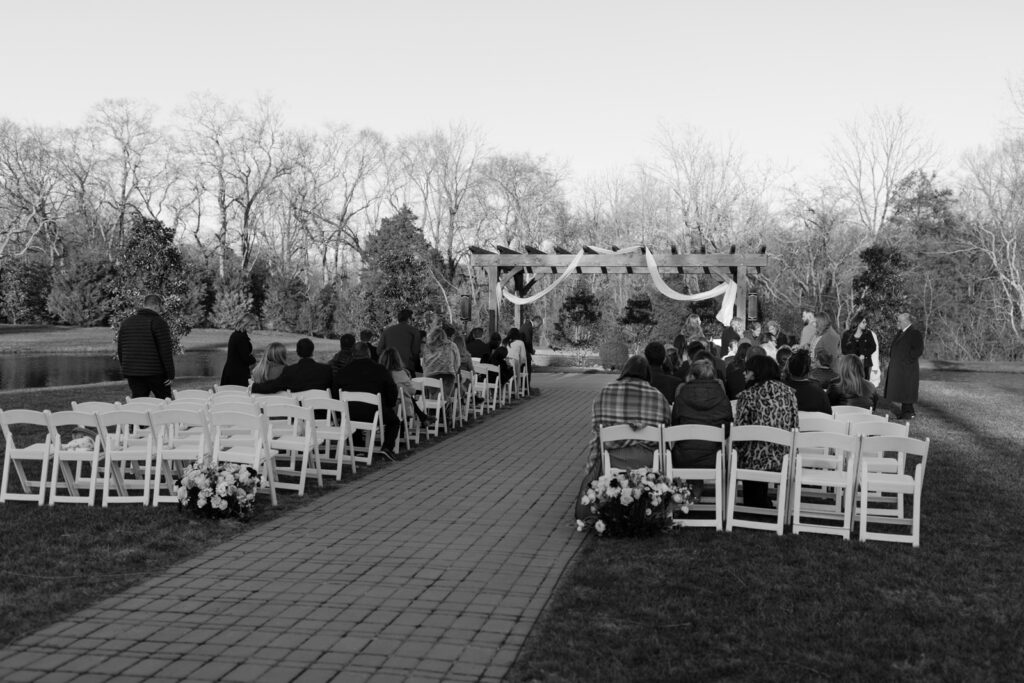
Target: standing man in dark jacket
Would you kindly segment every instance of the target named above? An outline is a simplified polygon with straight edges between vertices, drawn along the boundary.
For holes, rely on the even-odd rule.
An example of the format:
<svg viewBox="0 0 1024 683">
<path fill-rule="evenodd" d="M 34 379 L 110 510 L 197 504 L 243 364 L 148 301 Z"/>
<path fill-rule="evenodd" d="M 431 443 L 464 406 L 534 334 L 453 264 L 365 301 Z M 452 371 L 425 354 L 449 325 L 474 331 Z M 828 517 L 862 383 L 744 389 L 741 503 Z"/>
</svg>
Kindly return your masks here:
<svg viewBox="0 0 1024 683">
<path fill-rule="evenodd" d="M 919 360 L 923 352 L 923 337 L 921 332 L 912 326 L 912 317 L 908 311 L 904 310 L 897 314 L 897 323 L 900 331 L 894 339 L 891 346 L 889 363 L 886 375 L 884 392 L 885 398 L 900 406 L 896 419 L 911 419 L 915 417 L 914 403 L 918 400 L 918 395 L 920 375 Z"/>
<path fill-rule="evenodd" d="M 395 348 L 399 354 L 406 369 L 412 372 L 418 368 L 420 353 L 420 332 L 410 324 L 413 316 L 412 311 L 408 309 L 402 309 L 397 316 L 397 323 L 384 329 L 378 344 L 378 352 L 382 353 L 386 348 Z"/>
<path fill-rule="evenodd" d="M 142 308 L 122 322 L 117 335 L 117 353 L 122 373 L 127 380 L 133 398 L 152 396 L 163 399 L 172 397 L 171 386 L 175 373 L 172 351 L 172 340 L 168 325 L 160 315 L 163 309 L 161 296 L 150 294 L 145 297 Z"/>
</svg>

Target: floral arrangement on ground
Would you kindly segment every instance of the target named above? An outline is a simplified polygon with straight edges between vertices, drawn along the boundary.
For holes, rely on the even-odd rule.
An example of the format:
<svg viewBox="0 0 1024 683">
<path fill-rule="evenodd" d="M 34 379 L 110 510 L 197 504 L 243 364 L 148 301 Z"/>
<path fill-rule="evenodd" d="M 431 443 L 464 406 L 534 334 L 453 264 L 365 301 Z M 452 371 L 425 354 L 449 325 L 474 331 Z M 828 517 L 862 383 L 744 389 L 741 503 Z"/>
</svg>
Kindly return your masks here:
<svg viewBox="0 0 1024 683">
<path fill-rule="evenodd" d="M 662 532 L 671 527 L 673 512 L 676 508 L 687 514 L 689 504 L 693 501 L 691 490 L 684 480 L 676 478 L 670 482 L 664 475 L 648 468 L 640 468 L 606 474 L 591 482 L 580 502 L 589 508 L 592 515 L 584 519 L 577 519 L 578 530 L 582 531 L 592 526 L 599 535 L 620 536 L 644 536 Z"/>
<path fill-rule="evenodd" d="M 257 489 L 263 485 L 263 479 L 253 467 L 230 463 L 216 465 L 194 464 L 187 467 L 180 479 L 175 480 L 175 490 L 182 509 L 191 511 L 197 516 L 209 518 L 218 518 L 236 517 L 243 520 L 248 519 L 253 513 Z"/>
</svg>

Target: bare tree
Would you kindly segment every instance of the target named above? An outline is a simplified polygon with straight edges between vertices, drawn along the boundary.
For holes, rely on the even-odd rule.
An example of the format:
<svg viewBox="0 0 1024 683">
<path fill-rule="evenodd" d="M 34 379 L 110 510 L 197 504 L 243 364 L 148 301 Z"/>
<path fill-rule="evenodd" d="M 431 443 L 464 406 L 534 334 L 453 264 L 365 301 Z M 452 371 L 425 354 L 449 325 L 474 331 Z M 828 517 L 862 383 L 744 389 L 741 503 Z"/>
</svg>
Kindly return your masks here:
<svg viewBox="0 0 1024 683">
<path fill-rule="evenodd" d="M 899 182 L 913 170 L 928 166 L 936 157 L 935 145 L 918 131 L 918 127 L 905 110 L 899 109 L 890 112 L 876 109 L 866 119 L 856 120 L 843 126 L 842 134 L 834 138 L 828 156 L 836 181 L 853 207 L 861 224 L 873 234 L 877 234 L 891 213 L 893 192 Z"/>
</svg>

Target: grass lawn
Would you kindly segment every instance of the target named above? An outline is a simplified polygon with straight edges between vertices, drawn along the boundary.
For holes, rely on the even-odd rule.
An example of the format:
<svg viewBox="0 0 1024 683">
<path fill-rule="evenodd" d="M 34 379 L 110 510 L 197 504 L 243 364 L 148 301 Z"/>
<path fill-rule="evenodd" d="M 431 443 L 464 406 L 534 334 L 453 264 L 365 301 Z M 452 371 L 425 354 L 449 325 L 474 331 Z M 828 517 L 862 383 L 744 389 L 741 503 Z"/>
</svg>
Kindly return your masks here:
<svg viewBox="0 0 1024 683">
<path fill-rule="evenodd" d="M 1024 667 L 1024 523 L 1021 404 L 1024 397 L 1024 379 L 1012 376 L 955 373 L 923 382 L 920 416 L 912 426 L 912 436 L 932 438 L 925 481 L 921 548 L 808 534 L 780 536 L 742 529 L 729 534 L 693 528 L 644 540 L 590 538 L 532 633 L 508 681 L 648 680 L 1012 680 Z"/>
</svg>

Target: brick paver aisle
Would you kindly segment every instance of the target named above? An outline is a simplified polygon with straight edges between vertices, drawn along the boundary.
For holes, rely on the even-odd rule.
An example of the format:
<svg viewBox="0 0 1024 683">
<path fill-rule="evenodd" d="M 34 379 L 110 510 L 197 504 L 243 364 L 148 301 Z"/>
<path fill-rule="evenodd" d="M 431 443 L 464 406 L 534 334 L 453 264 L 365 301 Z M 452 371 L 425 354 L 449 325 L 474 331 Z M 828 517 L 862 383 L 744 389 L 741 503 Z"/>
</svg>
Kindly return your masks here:
<svg viewBox="0 0 1024 683">
<path fill-rule="evenodd" d="M 506 672 L 582 539 L 571 517 L 589 431 L 590 402 L 607 375 L 536 375 L 542 394 L 487 418 L 485 422 L 353 483 L 309 505 L 249 531 L 138 586 L 26 638 L 0 653 L 0 681 L 300 681 L 499 680 Z"/>
</svg>

